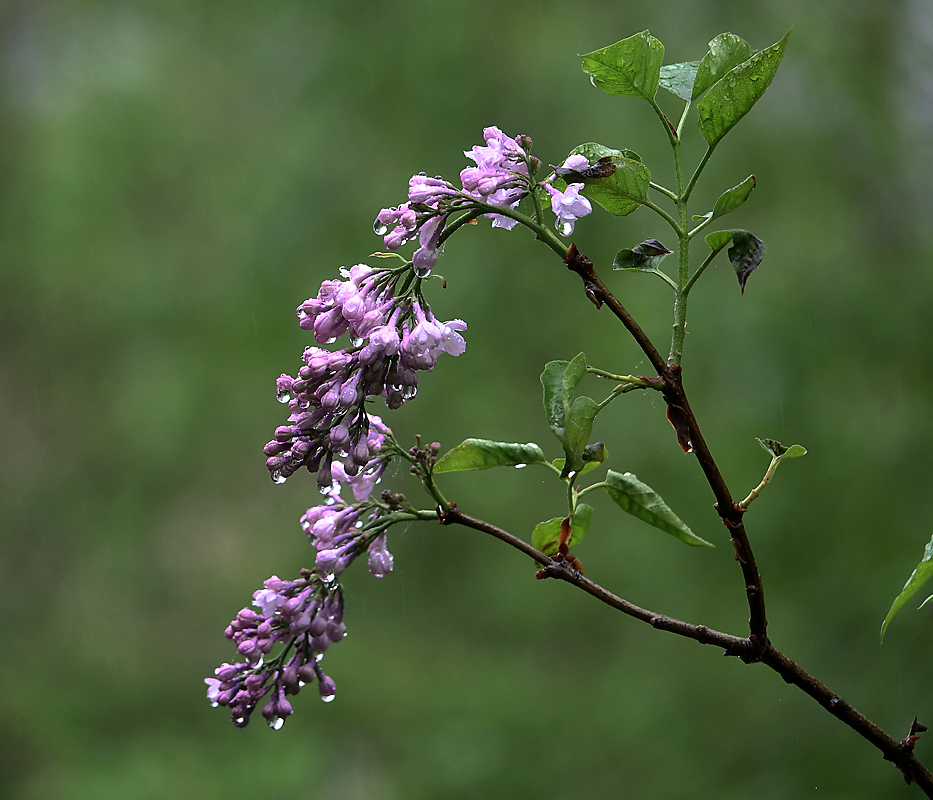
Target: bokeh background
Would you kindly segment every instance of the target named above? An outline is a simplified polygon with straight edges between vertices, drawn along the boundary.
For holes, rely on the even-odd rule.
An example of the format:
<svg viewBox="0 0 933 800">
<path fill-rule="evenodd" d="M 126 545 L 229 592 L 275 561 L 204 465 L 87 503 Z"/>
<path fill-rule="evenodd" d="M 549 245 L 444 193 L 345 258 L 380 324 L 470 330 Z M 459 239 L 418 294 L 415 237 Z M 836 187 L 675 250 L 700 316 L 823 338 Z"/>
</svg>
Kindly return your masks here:
<svg viewBox="0 0 933 800">
<path fill-rule="evenodd" d="M 899 738 L 915 715 L 932 724 L 930 614 L 905 609 L 879 648 L 878 625 L 931 534 L 931 338 L 933 11 L 928 0 L 609 2 L 77 2 L 8 0 L 0 6 L 0 620 L 0 796 L 14 800 L 327 796 L 333 798 L 613 797 L 663 798 L 918 797 L 874 749 L 774 675 L 627 619 L 559 582 L 536 582 L 528 560 L 480 534 L 424 524 L 390 534 L 397 570 L 379 582 L 361 566 L 346 574 L 349 637 L 326 657 L 339 694 L 331 706 L 305 692 L 283 731 L 272 733 L 258 718 L 243 732 L 205 701 L 203 678 L 234 653 L 221 631 L 268 575 L 292 576 L 312 558 L 296 520 L 318 497 L 306 472 L 277 487 L 268 478 L 260 449 L 283 418 L 273 380 L 296 369 L 307 338 L 293 312 L 326 279 L 380 247 L 369 226 L 380 207 L 401 203 L 412 172 L 455 176 L 487 124 L 533 136 L 538 155 L 553 164 L 581 140 L 638 150 L 660 182 L 673 182 L 667 143 L 646 103 L 609 98 L 590 86 L 575 57 L 649 27 L 667 46 L 667 62 L 700 58 L 713 35 L 731 29 L 761 49 L 796 27 L 771 91 L 718 149 L 696 194 L 697 210 L 753 172 L 759 188 L 727 225 L 749 228 L 768 243 L 768 256 L 742 297 L 727 262 L 712 268 L 693 294 L 684 373 L 696 412 L 736 496 L 755 486 L 768 462 L 754 436 L 804 443 L 811 454 L 784 466 L 747 518 L 766 585 L 773 642 Z M 468 320 L 468 351 L 423 378 L 419 397 L 387 420 L 403 441 L 420 433 L 449 447 L 469 436 L 538 442 L 558 454 L 543 419 L 538 376 L 545 361 L 586 352 L 591 362 L 624 373 L 648 366 L 607 312 L 596 313 L 564 266 L 528 236 L 480 225 L 452 239 L 438 266 L 450 286 L 431 295 L 438 316 Z M 596 435 L 608 444 L 614 466 L 647 480 L 716 550 L 689 549 L 597 499 L 593 530 L 578 552 L 590 576 L 640 605 L 741 634 L 747 614 L 739 572 L 696 463 L 680 452 L 657 397 L 633 393 L 599 419 Z M 669 333 L 669 291 L 649 276 L 607 272 L 614 252 L 651 236 L 669 241 L 664 225 L 644 210 L 620 221 L 598 212 L 578 225 L 575 238 L 648 332 L 663 344 Z M 561 512 L 561 490 L 533 470 L 452 475 L 443 487 L 466 510 L 520 533 Z M 703 153 L 692 121 L 688 162 Z M 384 483 L 417 494 L 403 473 Z"/>
</svg>

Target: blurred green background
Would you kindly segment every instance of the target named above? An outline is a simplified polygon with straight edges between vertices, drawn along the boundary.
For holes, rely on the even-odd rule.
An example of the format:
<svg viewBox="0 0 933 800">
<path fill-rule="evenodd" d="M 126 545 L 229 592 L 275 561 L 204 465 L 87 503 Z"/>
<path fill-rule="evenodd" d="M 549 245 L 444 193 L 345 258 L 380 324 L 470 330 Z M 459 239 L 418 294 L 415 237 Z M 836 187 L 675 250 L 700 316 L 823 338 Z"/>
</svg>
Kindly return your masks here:
<svg viewBox="0 0 933 800">
<path fill-rule="evenodd" d="M 332 798 L 616 797 L 660 798 L 919 797 L 875 750 L 775 675 L 625 618 L 560 582 L 535 582 L 526 559 L 478 533 L 421 525 L 389 534 L 397 570 L 378 582 L 361 565 L 346 574 L 349 637 L 325 661 L 339 689 L 332 706 L 305 692 L 284 730 L 273 734 L 258 718 L 243 732 L 205 701 L 203 678 L 234 653 L 222 629 L 268 575 L 293 576 L 313 558 L 296 520 L 318 497 L 306 474 L 273 486 L 260 449 L 283 419 L 273 380 L 296 369 L 308 336 L 297 327 L 293 309 L 325 280 L 381 246 L 369 227 L 379 208 L 402 202 L 412 172 L 455 176 L 487 124 L 534 137 L 536 154 L 552 164 L 587 139 L 639 151 L 660 182 L 672 183 L 667 143 L 646 103 L 609 98 L 591 87 L 574 57 L 649 27 L 667 46 L 666 62 L 700 58 L 713 35 L 731 29 L 762 49 L 796 26 L 771 91 L 719 148 L 696 195 L 697 209 L 753 172 L 759 189 L 727 225 L 749 228 L 768 243 L 768 256 L 741 296 L 728 263 L 717 263 L 693 293 L 684 372 L 694 407 L 734 494 L 741 496 L 758 482 L 768 462 L 753 436 L 803 443 L 811 454 L 784 466 L 747 518 L 764 578 L 773 642 L 900 739 L 915 714 L 932 724 L 930 614 L 905 609 L 879 648 L 878 625 L 931 534 L 931 253 L 933 93 L 933 10 L 928 0 L 629 2 L 57 2 L 10 0 L 0 5 L 3 74 L 0 98 L 0 616 L 7 655 L 0 664 L 0 796 L 13 800 L 321 796 Z M 403 442 L 420 433 L 449 447 L 469 436 L 536 442 L 559 454 L 543 420 L 538 376 L 545 361 L 586 351 L 591 363 L 616 371 L 646 372 L 646 362 L 606 311 L 595 313 L 572 274 L 528 236 L 478 226 L 455 237 L 437 267 L 450 283 L 430 296 L 439 317 L 468 320 L 468 351 L 423 378 L 418 399 L 387 418 Z M 596 500 L 593 530 L 577 551 L 591 577 L 640 605 L 741 634 L 747 617 L 740 575 L 696 463 L 681 454 L 657 396 L 627 394 L 596 426 L 618 469 L 637 472 L 717 550 L 695 551 Z M 608 272 L 612 254 L 649 236 L 670 240 L 664 225 L 645 210 L 619 221 L 595 212 L 574 234 L 616 293 L 661 344 L 669 336 L 669 292 L 652 277 Z M 558 486 L 533 470 L 450 476 L 443 488 L 463 509 L 522 534 L 562 510 Z M 691 164 L 703 153 L 692 121 Z M 405 474 L 383 484 L 412 491 Z"/>
</svg>

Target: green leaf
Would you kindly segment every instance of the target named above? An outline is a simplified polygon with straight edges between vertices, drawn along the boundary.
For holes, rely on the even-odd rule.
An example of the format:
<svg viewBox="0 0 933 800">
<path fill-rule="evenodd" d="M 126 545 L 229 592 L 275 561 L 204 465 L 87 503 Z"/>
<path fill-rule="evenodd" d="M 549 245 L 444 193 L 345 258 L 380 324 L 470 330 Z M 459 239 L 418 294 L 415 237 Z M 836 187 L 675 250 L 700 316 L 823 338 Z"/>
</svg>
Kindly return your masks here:
<svg viewBox="0 0 933 800">
<path fill-rule="evenodd" d="M 746 41 L 731 33 L 724 33 L 715 37 L 709 44 L 709 51 L 698 65 L 695 80 L 692 85 L 692 93 L 690 97 L 684 99 L 695 99 L 708 89 L 730 70 L 752 57 L 754 51 Z"/>
<path fill-rule="evenodd" d="M 647 198 L 650 181 L 650 171 L 640 162 L 628 158 L 610 157 L 608 164 L 611 168 L 605 176 L 585 180 L 582 194 L 598 204 L 611 214 L 618 216 L 625 216 L 636 210 Z"/>
<path fill-rule="evenodd" d="M 595 142 L 588 142 L 577 146 L 570 151 L 568 158 L 573 155 L 582 155 L 587 159 L 590 164 L 594 164 L 599 160 L 606 157 L 624 158 L 640 162 L 642 161 L 641 157 L 633 151 L 626 149 L 614 149 Z"/>
<path fill-rule="evenodd" d="M 582 457 L 584 464 L 581 470 L 577 473 L 577 478 L 589 473 L 600 467 L 608 456 L 605 446 L 601 443 L 596 443 L 588 446 L 584 449 Z M 588 458 L 588 453 L 591 448 L 601 447 L 603 452 L 603 458 L 599 460 Z M 552 461 L 552 465 L 562 473 L 566 462 L 566 458 L 559 458 Z"/>
<path fill-rule="evenodd" d="M 756 440 L 764 450 L 770 454 L 775 459 L 779 460 L 785 458 L 796 458 L 807 454 L 807 450 L 801 445 L 795 444 L 788 447 L 773 439 L 760 439 L 756 437 Z"/>
<path fill-rule="evenodd" d="M 584 462 L 582 456 L 591 434 L 594 419 L 599 410 L 598 404 L 589 397 L 583 396 L 576 398 L 566 417 L 565 426 L 565 435 L 561 441 L 565 450 L 566 461 L 560 477 L 565 478 L 569 477 L 571 473 L 578 473 L 584 468 Z"/>
<path fill-rule="evenodd" d="M 575 356 L 567 365 L 562 380 L 561 392 L 563 405 L 565 409 L 570 407 L 574 391 L 582 378 L 586 373 L 587 364 L 585 356 L 582 352 Z"/>
<path fill-rule="evenodd" d="M 546 555 L 553 555 L 557 553 L 560 528 L 563 517 L 548 520 L 537 525 L 532 533 L 532 545 Z M 568 548 L 572 548 L 581 541 L 588 531 L 590 525 L 593 509 L 585 503 L 578 503 L 573 517 L 571 537 L 568 542 Z"/>
<path fill-rule="evenodd" d="M 887 628 L 893 618 L 905 604 L 933 575 L 933 537 L 925 547 L 922 559 L 910 576 L 901 591 L 892 604 L 883 622 L 881 629 L 881 637 L 882 643 Z"/>
<path fill-rule="evenodd" d="M 765 253 L 765 243 L 746 230 L 738 229 L 725 231 L 718 231 L 708 234 L 705 239 L 715 255 L 732 241 L 732 245 L 727 253 L 735 271 L 743 294 L 747 278 L 759 265 Z"/>
<path fill-rule="evenodd" d="M 714 255 L 716 254 L 732 241 L 732 231 L 716 231 L 705 236 L 705 240 L 712 250 Z"/>
<path fill-rule="evenodd" d="M 534 463 L 546 463 L 546 459 L 540 447 L 533 443 L 523 444 L 498 442 L 475 438 L 469 438 L 440 457 L 434 467 L 434 473 L 444 473 L 469 470 L 481 470 L 499 466 L 522 466 Z"/>
<path fill-rule="evenodd" d="M 582 68 L 590 77 L 591 83 L 602 91 L 613 96 L 639 96 L 649 100 L 653 99 L 657 91 L 664 51 L 663 44 L 646 31 L 640 33 L 609 46 L 580 56 L 582 60 Z"/>
<path fill-rule="evenodd" d="M 631 249 L 623 249 L 615 256 L 612 269 L 636 271 L 657 271 L 661 262 L 672 252 L 656 239 L 648 238 Z"/>
<path fill-rule="evenodd" d="M 751 175 L 736 186 L 723 193 L 718 199 L 714 207 L 712 214 L 713 219 L 725 215 L 744 203 L 756 185 L 756 177 Z"/>
<path fill-rule="evenodd" d="M 565 421 L 565 409 L 563 399 L 563 377 L 569 362 L 561 360 L 556 360 L 547 363 L 540 378 L 544 391 L 544 407 L 549 426 L 558 438 L 563 437 Z"/>
<path fill-rule="evenodd" d="M 585 354 L 580 353 L 571 361 L 549 361 L 540 377 L 544 391 L 544 406 L 550 428 L 561 443 L 565 453 L 565 461 L 560 477 L 565 480 L 572 473 L 580 472 L 584 466 L 583 452 L 588 442 L 594 418 L 600 407 L 590 397 L 578 397 L 573 400 L 573 392 L 586 370 Z"/>
<path fill-rule="evenodd" d="M 691 61 L 662 66 L 660 72 L 660 86 L 664 88 L 687 102 L 691 101 L 697 73 L 700 61 Z"/>
<path fill-rule="evenodd" d="M 712 547 L 712 544 L 694 534 L 684 522 L 674 513 L 657 493 L 631 473 L 619 473 L 609 469 L 605 484 L 599 487 L 605 489 L 616 503 L 628 513 L 690 545 Z"/>
<path fill-rule="evenodd" d="M 722 78 L 713 85 L 698 106 L 700 129 L 710 146 L 715 146 L 750 110 L 767 89 L 781 61 L 790 31 L 783 39 L 729 70 Z"/>
</svg>

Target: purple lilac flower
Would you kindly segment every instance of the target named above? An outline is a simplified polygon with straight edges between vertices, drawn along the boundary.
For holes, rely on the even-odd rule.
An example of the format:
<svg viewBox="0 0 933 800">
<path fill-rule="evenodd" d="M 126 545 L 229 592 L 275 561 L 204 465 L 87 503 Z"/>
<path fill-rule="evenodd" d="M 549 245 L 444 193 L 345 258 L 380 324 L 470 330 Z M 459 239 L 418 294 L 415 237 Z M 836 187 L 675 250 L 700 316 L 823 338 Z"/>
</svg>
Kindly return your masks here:
<svg viewBox="0 0 933 800">
<path fill-rule="evenodd" d="M 584 187 L 584 183 L 570 183 L 563 192 L 558 191 L 549 183 L 545 182 L 543 186 L 551 196 L 551 205 L 553 213 L 557 216 L 558 230 L 563 236 L 571 236 L 576 221 L 592 212 L 592 205 L 587 198 L 580 196 L 579 192 Z M 563 164 L 563 168 L 578 171 L 591 165 L 586 157 L 580 154 L 576 154 L 568 157 Z"/>
<path fill-rule="evenodd" d="M 551 196 L 551 205 L 553 213 L 557 216 L 558 230 L 561 235 L 568 236 L 572 234 L 576 221 L 592 212 L 592 206 L 589 200 L 579 194 L 580 190 L 584 187 L 584 183 L 574 183 L 568 185 L 564 192 L 559 191 L 549 184 L 544 184 L 545 188 Z"/>
<path fill-rule="evenodd" d="M 359 500 L 368 495 L 385 466 L 380 452 L 390 432 L 379 417 L 366 411 L 365 404 L 371 398 L 382 396 L 390 409 L 397 408 L 417 394 L 417 371 L 432 371 L 440 354 L 461 355 L 466 345 L 459 332 L 467 329 L 463 320 L 439 321 L 413 296 L 395 296 L 395 283 L 409 271 L 375 270 L 361 263 L 341 273 L 345 280 L 325 280 L 316 297 L 303 302 L 297 309 L 300 327 L 312 332 L 319 345 L 329 345 L 348 333 L 349 345 L 337 351 L 315 346 L 304 349 L 303 364 L 295 378 L 283 374 L 276 381 L 277 398 L 289 406 L 288 424 L 276 429 L 274 439 L 263 448 L 272 478 L 279 484 L 303 466 L 317 473 L 320 490 L 329 491 L 335 480 L 349 484 Z M 436 237 L 428 231 L 425 247 L 436 247 Z"/>
</svg>

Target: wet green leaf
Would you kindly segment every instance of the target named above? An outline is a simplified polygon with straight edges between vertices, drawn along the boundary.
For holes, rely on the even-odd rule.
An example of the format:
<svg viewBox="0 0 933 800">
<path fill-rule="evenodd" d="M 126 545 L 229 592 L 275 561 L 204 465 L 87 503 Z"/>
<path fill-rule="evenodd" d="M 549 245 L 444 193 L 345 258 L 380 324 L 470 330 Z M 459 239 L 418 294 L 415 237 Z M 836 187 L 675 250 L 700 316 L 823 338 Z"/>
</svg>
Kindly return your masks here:
<svg viewBox="0 0 933 800">
<path fill-rule="evenodd" d="M 660 72 L 660 86 L 679 97 L 683 100 L 689 102 L 692 98 L 696 75 L 700 62 L 695 61 L 671 64 L 662 66 Z"/>
<path fill-rule="evenodd" d="M 649 100 L 654 98 L 658 88 L 664 51 L 663 43 L 644 31 L 607 47 L 581 55 L 583 69 L 590 77 L 591 83 L 602 91 L 613 96 L 639 96 Z"/>
<path fill-rule="evenodd" d="M 686 99 L 696 99 L 714 84 L 730 70 L 752 57 L 754 52 L 751 46 L 746 41 L 731 33 L 724 33 L 715 37 L 709 44 L 709 51 L 699 64 L 693 84 L 691 97 Z"/>
<path fill-rule="evenodd" d="M 718 199 L 714 207 L 712 215 L 713 219 L 725 215 L 744 203 L 756 185 L 756 177 L 751 175 L 739 184 L 723 193 Z"/>
<path fill-rule="evenodd" d="M 548 423 L 552 430 L 559 438 L 563 436 L 565 420 L 565 409 L 563 399 L 563 379 L 569 362 L 561 360 L 556 360 L 547 363 L 540 378 L 544 391 L 544 407 Z"/>
<path fill-rule="evenodd" d="M 557 553 L 560 528 L 563 517 L 551 519 L 538 524 L 535 528 L 532 535 L 532 545 L 546 555 L 553 555 Z M 581 541 L 589 530 L 593 509 L 585 503 L 578 503 L 573 517 L 571 537 L 568 542 L 568 548 L 572 548 Z"/>
<path fill-rule="evenodd" d="M 601 486 L 623 510 L 632 515 L 690 545 L 712 547 L 712 544 L 694 534 L 684 522 L 676 515 L 656 492 L 631 473 L 619 473 L 609 469 L 605 485 Z"/>
<path fill-rule="evenodd" d="M 611 214 L 618 216 L 625 216 L 636 210 L 647 198 L 650 181 L 650 171 L 641 163 L 632 159 L 612 157 L 610 161 L 612 172 L 604 177 L 586 180 L 582 194 L 598 204 Z"/>
<path fill-rule="evenodd" d="M 892 604 L 883 622 L 881 629 L 881 640 L 883 641 L 886 630 L 891 621 L 898 612 L 906 603 L 933 575 L 933 537 L 926 546 L 921 560 L 908 579 L 903 588 Z"/>
<path fill-rule="evenodd" d="M 470 438 L 453 448 L 438 459 L 434 469 L 435 474 L 469 470 L 481 470 L 501 466 L 519 466 L 536 463 L 546 463 L 546 459 L 540 447 L 533 443 L 524 444 L 499 442 L 475 438 Z"/>
<path fill-rule="evenodd" d="M 591 435 L 593 422 L 599 408 L 598 404 L 588 396 L 576 397 L 566 418 L 565 435 L 562 441 L 565 451 L 566 461 L 560 477 L 564 478 L 569 477 L 571 472 L 580 472 L 584 466 L 582 455 Z"/>
<path fill-rule="evenodd" d="M 715 146 L 750 110 L 767 89 L 781 61 L 790 31 L 783 39 L 729 70 L 725 75 L 712 86 L 698 106 L 700 130 L 710 146 Z"/>
</svg>

